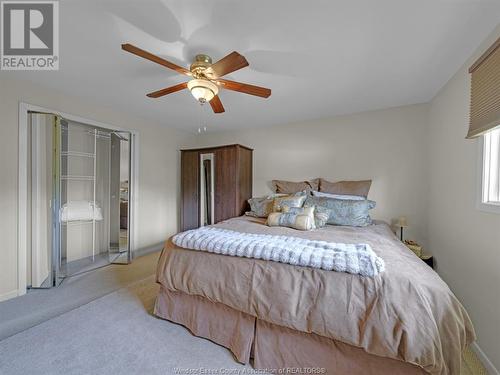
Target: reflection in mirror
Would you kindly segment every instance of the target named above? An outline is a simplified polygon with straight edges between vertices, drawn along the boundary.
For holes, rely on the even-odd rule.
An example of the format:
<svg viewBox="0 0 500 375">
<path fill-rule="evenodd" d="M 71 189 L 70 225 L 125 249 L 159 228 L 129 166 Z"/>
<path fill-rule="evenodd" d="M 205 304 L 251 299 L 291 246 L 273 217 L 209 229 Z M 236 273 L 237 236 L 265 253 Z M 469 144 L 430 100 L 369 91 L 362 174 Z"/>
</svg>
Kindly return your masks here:
<svg viewBox="0 0 500 375">
<path fill-rule="evenodd" d="M 200 222 L 202 226 L 214 224 L 214 213 L 213 209 L 214 201 L 214 156 L 213 152 L 208 154 L 200 154 L 200 202 L 201 206 L 200 213 Z"/>
</svg>

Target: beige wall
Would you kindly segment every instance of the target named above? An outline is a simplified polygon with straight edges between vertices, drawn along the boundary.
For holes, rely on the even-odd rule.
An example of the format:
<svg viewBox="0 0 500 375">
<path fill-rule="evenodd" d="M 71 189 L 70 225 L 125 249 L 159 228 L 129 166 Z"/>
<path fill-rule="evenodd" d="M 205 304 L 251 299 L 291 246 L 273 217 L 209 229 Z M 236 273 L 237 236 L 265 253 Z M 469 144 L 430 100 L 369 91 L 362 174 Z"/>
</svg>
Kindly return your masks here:
<svg viewBox="0 0 500 375">
<path fill-rule="evenodd" d="M 487 213 L 479 210 L 475 207 L 476 202 L 479 174 L 478 159 L 478 140 L 465 140 L 468 126 L 470 78 L 467 70 L 471 63 L 500 36 L 500 25 L 470 59 L 441 90 L 430 104 L 429 161 L 430 186 L 428 202 L 428 225 L 429 249 L 435 256 L 438 272 L 462 302 L 470 314 L 477 332 L 479 345 L 496 367 L 500 370 L 500 300 L 499 296 L 500 278 L 500 214 Z"/>
<path fill-rule="evenodd" d="M 269 182 L 273 179 L 299 180 L 321 177 L 334 181 L 344 179 L 372 179 L 373 182 L 369 197 L 378 203 L 372 215 L 376 218 L 389 221 L 401 215 L 407 215 L 411 227 L 407 230 L 408 237 L 425 243 L 426 239 L 425 228 L 427 183 L 426 140 L 428 105 L 412 105 L 321 120 L 256 129 L 227 132 L 205 133 L 197 137 L 197 146 L 207 146 L 238 143 L 254 148 L 254 196 L 264 195 L 270 192 Z"/>
<path fill-rule="evenodd" d="M 192 135 L 109 109 L 96 103 L 91 103 L 59 92 L 34 85 L 27 81 L 12 80 L 5 77 L 9 73 L 3 73 L 0 77 L 0 126 L 1 130 L 0 143 L 0 236 L 2 240 L 0 251 L 0 300 L 15 296 L 17 289 L 17 224 L 18 216 L 17 207 L 18 185 L 18 106 L 21 101 L 125 128 L 138 130 L 140 134 L 138 245 L 139 249 L 160 244 L 171 234 L 177 230 L 178 220 L 178 150 Z"/>
</svg>

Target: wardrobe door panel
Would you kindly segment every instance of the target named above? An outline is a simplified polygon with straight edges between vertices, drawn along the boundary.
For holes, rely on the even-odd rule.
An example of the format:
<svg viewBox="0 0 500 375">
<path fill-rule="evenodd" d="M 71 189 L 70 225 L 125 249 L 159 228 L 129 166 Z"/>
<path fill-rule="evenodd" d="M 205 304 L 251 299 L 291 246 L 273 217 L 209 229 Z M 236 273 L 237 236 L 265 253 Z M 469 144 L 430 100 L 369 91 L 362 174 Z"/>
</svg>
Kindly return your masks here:
<svg viewBox="0 0 500 375">
<path fill-rule="evenodd" d="M 237 147 L 224 147 L 215 150 L 215 205 L 214 209 L 215 217 L 215 223 L 237 216 L 238 216 L 238 212 L 236 212 L 237 188 L 236 182 L 238 173 L 236 160 L 237 160 Z"/>
<path fill-rule="evenodd" d="M 196 151 L 183 151 L 181 154 L 181 163 L 182 167 L 181 172 L 182 199 L 181 220 L 181 227 L 183 231 L 199 227 L 199 176 L 199 153 Z"/>
</svg>

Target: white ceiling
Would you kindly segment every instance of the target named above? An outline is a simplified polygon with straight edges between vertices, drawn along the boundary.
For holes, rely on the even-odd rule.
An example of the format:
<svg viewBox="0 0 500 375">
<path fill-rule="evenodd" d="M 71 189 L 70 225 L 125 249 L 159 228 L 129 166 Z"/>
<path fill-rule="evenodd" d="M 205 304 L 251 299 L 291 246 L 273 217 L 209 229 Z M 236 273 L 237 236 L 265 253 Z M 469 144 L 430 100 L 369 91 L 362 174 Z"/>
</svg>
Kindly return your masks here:
<svg viewBox="0 0 500 375">
<path fill-rule="evenodd" d="M 169 126 L 195 131 L 203 123 L 210 131 L 271 125 L 429 101 L 500 21 L 500 0 L 330 0 L 326 1 L 308 0 L 225 1 L 205 0 L 92 1 L 61 0 L 60 5 L 60 70 L 56 72 L 1 72 L 0 74 L 26 79 L 92 100 L 146 118 L 150 118 Z M 201 109 L 187 90 L 158 99 L 147 99 L 146 93 L 184 81 L 186 77 L 121 50 L 120 45 L 126 41 L 187 67 L 196 53 L 208 53 L 215 61 L 235 49 L 246 57 L 251 66 L 231 74 L 227 78 L 272 88 L 272 95 L 268 100 L 225 90 L 220 95 L 227 112 L 215 116 L 208 105 Z"/>
</svg>

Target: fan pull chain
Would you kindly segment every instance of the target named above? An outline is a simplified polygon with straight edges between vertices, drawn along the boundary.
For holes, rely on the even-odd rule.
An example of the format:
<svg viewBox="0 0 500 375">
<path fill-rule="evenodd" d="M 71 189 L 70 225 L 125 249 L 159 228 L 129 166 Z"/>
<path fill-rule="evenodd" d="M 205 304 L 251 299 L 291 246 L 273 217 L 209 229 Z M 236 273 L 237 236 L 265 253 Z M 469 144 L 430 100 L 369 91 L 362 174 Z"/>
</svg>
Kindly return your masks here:
<svg viewBox="0 0 500 375">
<path fill-rule="evenodd" d="M 204 103 L 202 102 L 200 102 L 200 111 L 199 120 L 200 126 L 198 129 L 198 134 L 200 134 L 207 131 L 207 126 L 205 125 L 203 125 L 203 119 L 204 107 Z"/>
</svg>

